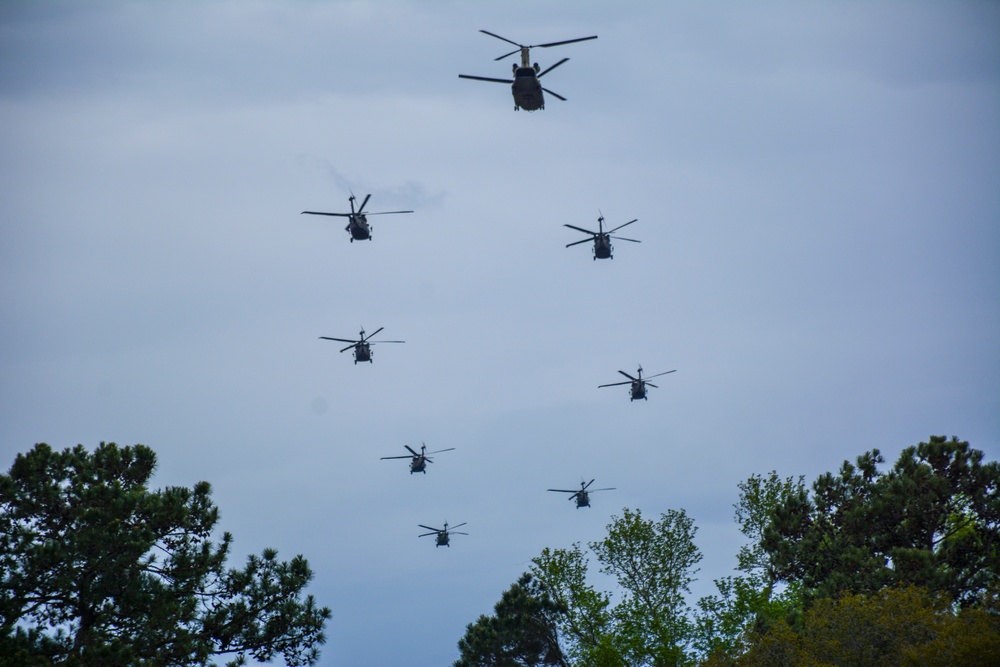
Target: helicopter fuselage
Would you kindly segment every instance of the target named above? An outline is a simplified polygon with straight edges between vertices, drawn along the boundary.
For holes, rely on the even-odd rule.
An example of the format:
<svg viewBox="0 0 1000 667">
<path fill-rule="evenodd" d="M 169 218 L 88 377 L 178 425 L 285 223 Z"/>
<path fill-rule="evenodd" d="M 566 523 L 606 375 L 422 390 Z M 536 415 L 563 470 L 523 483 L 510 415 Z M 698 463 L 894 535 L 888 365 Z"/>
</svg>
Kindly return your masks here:
<svg viewBox="0 0 1000 667">
<path fill-rule="evenodd" d="M 422 456 L 412 457 L 410 464 L 410 474 L 414 473 L 419 472 L 426 474 L 426 458 Z"/>
<path fill-rule="evenodd" d="M 589 494 L 585 491 L 579 491 L 576 497 L 576 505 L 577 509 L 590 506 L 589 499 Z"/>
<path fill-rule="evenodd" d="M 648 400 L 646 393 L 645 382 L 641 380 L 635 380 L 631 383 L 630 390 L 630 401 L 639 399 Z"/>
<path fill-rule="evenodd" d="M 593 251 L 594 255 L 594 259 L 613 259 L 613 247 L 609 236 L 605 234 L 597 234 L 594 238 L 594 246 Z"/>
<path fill-rule="evenodd" d="M 365 215 L 350 216 L 348 224 L 345 228 L 351 235 L 351 243 L 354 240 L 371 240 L 371 229 L 367 222 L 367 219 Z"/>
<path fill-rule="evenodd" d="M 369 343 L 365 342 L 357 342 L 354 347 L 354 363 L 367 361 L 372 364 L 372 351 Z"/>
<path fill-rule="evenodd" d="M 447 532 L 443 531 L 437 534 L 436 539 L 436 546 L 450 546 L 449 541 L 449 536 Z"/>
<path fill-rule="evenodd" d="M 541 84 L 537 76 L 538 70 L 537 66 L 524 66 L 520 67 L 513 65 L 514 80 L 511 85 L 512 93 L 515 103 L 515 110 L 522 109 L 529 111 L 544 109 L 544 97 Z"/>
</svg>

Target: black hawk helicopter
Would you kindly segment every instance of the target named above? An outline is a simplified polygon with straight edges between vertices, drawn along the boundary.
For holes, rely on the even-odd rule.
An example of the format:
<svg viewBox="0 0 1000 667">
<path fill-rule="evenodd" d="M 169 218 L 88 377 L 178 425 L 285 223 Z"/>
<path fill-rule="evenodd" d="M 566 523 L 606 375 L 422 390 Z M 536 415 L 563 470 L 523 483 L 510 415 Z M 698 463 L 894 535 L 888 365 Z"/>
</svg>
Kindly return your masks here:
<svg viewBox="0 0 1000 667">
<path fill-rule="evenodd" d="M 637 372 L 638 377 L 634 377 L 620 370 L 618 372 L 629 379 L 626 381 L 601 385 L 597 388 L 630 384 L 630 401 L 641 399 L 647 400 L 646 386 L 658 388 L 655 384 L 647 381 L 651 378 L 657 377 L 671 373 L 676 372 L 676 369 L 653 375 L 644 379 L 642 375 L 642 369 L 640 365 Z"/>
<path fill-rule="evenodd" d="M 445 546 L 449 546 L 449 535 L 453 534 L 464 535 L 468 535 L 468 533 L 453 530 L 458 527 L 466 525 L 466 523 L 459 524 L 451 528 L 450 530 L 446 521 L 442 530 L 419 524 L 418 526 L 432 532 L 419 535 L 418 537 L 422 537 L 432 535 L 436 535 L 436 547 Z"/>
<path fill-rule="evenodd" d="M 405 341 L 392 340 L 390 341 L 385 340 L 375 341 L 370 339 L 384 329 L 384 327 L 381 327 L 367 337 L 363 328 L 360 332 L 358 340 L 345 339 L 333 337 L 320 336 L 320 339 L 351 343 L 339 351 L 342 352 L 354 348 L 354 363 L 366 361 L 372 364 L 372 359 L 373 353 L 370 346 L 379 343 L 404 343 Z"/>
<path fill-rule="evenodd" d="M 543 91 L 563 101 L 567 100 L 560 95 L 541 86 L 540 79 L 544 75 L 570 59 L 564 58 L 540 73 L 538 63 L 531 65 L 529 54 L 531 48 L 544 48 L 595 39 L 597 35 L 587 37 L 536 45 L 526 46 L 485 30 L 479 31 L 514 45 L 519 48 L 494 59 L 498 61 L 519 52 L 521 63 L 519 67 L 516 63 L 512 64 L 513 79 L 503 79 L 459 74 L 459 78 L 510 84 L 515 104 L 515 111 L 522 108 L 528 111 L 544 109 L 544 100 Z"/>
<path fill-rule="evenodd" d="M 393 459 L 411 459 L 410 464 L 410 474 L 418 472 L 426 474 L 426 464 L 434 461 L 430 458 L 430 454 L 436 454 L 442 452 L 454 450 L 456 448 L 448 448 L 431 452 L 426 452 L 426 445 L 422 443 L 420 454 L 407 445 L 403 445 L 412 455 L 395 456 L 381 457 L 380 460 Z"/>
<path fill-rule="evenodd" d="M 614 490 L 614 487 L 595 489 L 589 489 L 595 480 L 593 478 L 590 482 L 584 483 L 581 479 L 581 488 L 577 490 L 547 489 L 546 491 L 570 493 L 569 500 L 576 500 L 576 508 L 586 507 L 590 507 L 589 494 L 593 492 L 607 490 Z"/>
<path fill-rule="evenodd" d="M 604 220 L 603 215 L 599 213 L 599 231 L 595 232 L 572 225 L 566 224 L 563 226 L 591 235 L 592 239 L 585 239 L 565 245 L 569 247 L 587 242 L 592 240 L 594 245 L 593 250 L 594 260 L 608 258 L 613 260 L 613 247 L 611 243 L 611 239 L 622 240 L 639 243 L 642 242 L 634 239 L 615 236 L 611 235 L 616 231 L 621 228 L 637 221 L 637 219 L 632 220 L 607 231 L 603 230 L 603 224 Z"/>
<path fill-rule="evenodd" d="M 302 214 L 320 215 L 346 217 L 350 220 L 344 229 L 349 232 L 351 236 L 350 241 L 357 240 L 371 240 L 372 236 L 371 233 L 373 228 L 367 223 L 367 215 L 373 215 L 390 214 L 413 213 L 413 211 L 399 211 L 363 213 L 364 208 L 368 201 L 371 195 L 367 195 L 356 211 L 354 205 L 356 200 L 353 192 L 349 198 L 351 209 L 351 213 L 339 213 L 308 211 L 303 211 Z"/>
</svg>

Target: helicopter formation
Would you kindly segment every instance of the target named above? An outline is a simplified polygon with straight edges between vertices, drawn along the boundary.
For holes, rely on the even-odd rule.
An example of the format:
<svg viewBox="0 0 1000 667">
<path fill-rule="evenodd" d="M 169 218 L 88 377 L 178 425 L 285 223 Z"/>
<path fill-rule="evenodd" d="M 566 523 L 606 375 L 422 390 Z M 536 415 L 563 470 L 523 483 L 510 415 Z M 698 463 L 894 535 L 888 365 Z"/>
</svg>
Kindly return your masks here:
<svg viewBox="0 0 1000 667">
<path fill-rule="evenodd" d="M 479 31 L 518 48 L 494 59 L 498 61 L 519 53 L 519 62 L 512 63 L 512 78 L 498 78 L 460 74 L 459 78 L 508 84 L 511 88 L 515 110 L 537 111 L 545 109 L 545 93 L 563 102 L 567 98 L 541 85 L 542 77 L 569 61 L 567 57 L 542 70 L 537 63 L 531 64 L 530 51 L 535 48 L 547 48 L 597 39 L 598 35 L 532 45 L 524 45 L 487 30 Z M 352 191 L 348 199 L 351 212 L 301 211 L 302 215 L 315 215 L 347 218 L 346 230 L 350 241 L 372 240 L 372 227 L 367 216 L 415 213 L 411 210 L 366 212 L 365 208 L 372 195 L 368 193 L 359 205 Z M 592 243 L 593 259 L 613 259 L 613 240 L 641 243 L 638 239 L 614 235 L 621 229 L 638 221 L 637 218 L 605 230 L 605 218 L 599 210 L 597 231 L 570 224 L 564 226 L 587 235 L 586 238 L 566 244 L 567 248 L 585 243 Z M 372 346 L 378 343 L 405 343 L 401 340 L 373 340 L 385 327 L 380 327 L 370 334 L 361 329 L 357 338 L 347 338 L 320 336 L 319 339 L 348 343 L 339 352 L 353 350 L 354 364 L 365 362 L 373 363 Z M 380 460 L 409 460 L 409 474 L 419 473 L 426 475 L 427 465 L 433 463 L 432 455 L 455 450 L 454 446 L 429 452 L 424 442 L 418 451 L 408 445 L 403 445 L 409 454 L 394 456 L 382 456 Z M 634 376 L 620 370 L 626 381 L 598 385 L 598 388 L 623 385 L 629 385 L 630 402 L 640 399 L 647 400 L 647 387 L 658 388 L 648 380 L 676 371 L 672 370 L 644 377 L 641 365 Z M 615 487 L 591 488 L 595 478 L 586 483 L 582 478 L 579 489 L 547 489 L 547 491 L 570 494 L 567 499 L 575 502 L 576 509 L 590 507 L 591 493 L 616 489 Z M 421 524 L 417 526 L 428 531 L 417 537 L 435 536 L 436 547 L 450 546 L 450 535 L 469 535 L 455 529 L 468 525 L 464 522 L 450 527 L 446 520 L 442 529 Z"/>
</svg>

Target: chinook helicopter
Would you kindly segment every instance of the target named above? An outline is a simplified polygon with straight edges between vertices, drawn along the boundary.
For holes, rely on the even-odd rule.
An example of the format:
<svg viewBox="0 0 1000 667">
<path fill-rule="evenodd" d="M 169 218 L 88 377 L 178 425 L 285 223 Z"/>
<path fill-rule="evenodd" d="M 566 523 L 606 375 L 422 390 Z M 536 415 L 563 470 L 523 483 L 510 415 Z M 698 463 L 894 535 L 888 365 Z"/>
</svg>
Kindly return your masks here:
<svg viewBox="0 0 1000 667">
<path fill-rule="evenodd" d="M 594 245 L 593 250 L 593 259 L 613 259 L 613 247 L 611 243 L 611 239 L 622 240 L 639 243 L 642 242 L 634 239 L 615 236 L 611 235 L 616 231 L 621 228 L 637 221 L 639 219 L 634 219 L 608 231 L 603 230 L 603 224 L 604 220 L 603 215 L 599 213 L 599 231 L 595 232 L 572 225 L 568 224 L 563 225 L 567 227 L 591 235 L 592 239 L 585 239 L 571 243 L 566 245 L 567 248 L 576 245 L 587 242 L 592 240 Z"/>
<path fill-rule="evenodd" d="M 479 30 L 483 33 L 514 45 L 519 48 L 494 59 L 498 61 L 519 52 L 521 62 L 519 67 L 517 63 L 512 64 L 513 79 L 503 79 L 460 74 L 459 77 L 469 79 L 510 84 L 516 110 L 523 108 L 529 112 L 545 108 L 543 91 L 563 101 L 567 100 L 560 95 L 541 86 L 540 79 L 544 75 L 570 59 L 564 58 L 541 72 L 538 63 L 531 65 L 529 54 L 531 48 L 544 48 L 595 39 L 596 35 L 587 37 L 536 45 L 526 46 L 485 30 Z"/>
<path fill-rule="evenodd" d="M 384 329 L 384 327 L 381 327 L 367 337 L 363 328 L 361 329 L 358 340 L 354 340 L 331 337 L 321 336 L 320 339 L 351 343 L 339 351 L 342 352 L 354 348 L 354 363 L 366 361 L 372 364 L 372 359 L 373 353 L 370 346 L 376 343 L 404 343 L 405 341 L 392 340 L 374 341 L 370 339 Z"/>
<path fill-rule="evenodd" d="M 432 532 L 419 535 L 418 537 L 422 537 L 436 534 L 436 547 L 445 546 L 450 546 L 449 541 L 449 535 L 453 534 L 464 535 L 468 535 L 468 533 L 453 530 L 458 527 L 466 525 L 466 523 L 459 524 L 451 529 L 450 530 L 446 521 L 442 530 L 419 524 L 418 526 Z"/>
<path fill-rule="evenodd" d="M 393 459 L 411 459 L 410 464 L 410 474 L 418 472 L 426 474 L 426 464 L 434 461 L 430 458 L 430 454 L 436 454 L 442 452 L 454 450 L 456 448 L 449 448 L 426 453 L 426 445 L 422 442 L 421 450 L 419 454 L 407 445 L 403 446 L 412 454 L 410 455 L 381 457 L 380 460 Z"/>
<path fill-rule="evenodd" d="M 637 370 L 638 377 L 634 377 L 620 370 L 618 372 L 629 379 L 626 381 L 601 385 L 597 388 L 630 384 L 630 402 L 639 399 L 647 400 L 646 386 L 658 388 L 655 384 L 647 381 L 651 378 L 657 377 L 671 373 L 676 372 L 676 369 L 643 378 L 641 365 Z"/>
<path fill-rule="evenodd" d="M 367 223 L 367 215 L 414 213 L 410 210 L 404 211 L 377 212 L 363 213 L 363 210 L 371 195 L 366 196 L 356 211 L 354 207 L 356 199 L 352 192 L 349 198 L 351 209 L 351 213 L 339 213 L 308 211 L 304 211 L 300 214 L 320 215 L 346 217 L 349 219 L 345 230 L 349 232 L 351 236 L 350 241 L 359 240 L 371 239 L 372 227 Z"/>
<path fill-rule="evenodd" d="M 593 492 L 607 490 L 613 490 L 616 488 L 612 487 L 597 489 L 589 489 L 590 485 L 596 480 L 592 479 L 591 481 L 585 484 L 581 479 L 581 488 L 577 490 L 547 489 L 546 491 L 570 493 L 569 500 L 576 500 L 576 508 L 586 507 L 590 507 L 589 494 Z"/>
</svg>

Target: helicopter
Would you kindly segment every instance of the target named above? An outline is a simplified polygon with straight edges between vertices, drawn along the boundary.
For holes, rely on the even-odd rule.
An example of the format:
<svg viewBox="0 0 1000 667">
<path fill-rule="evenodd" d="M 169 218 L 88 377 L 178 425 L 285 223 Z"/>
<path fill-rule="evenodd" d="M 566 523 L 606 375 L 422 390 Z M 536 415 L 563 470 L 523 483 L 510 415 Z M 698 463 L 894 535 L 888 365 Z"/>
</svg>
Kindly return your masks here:
<svg viewBox="0 0 1000 667">
<path fill-rule="evenodd" d="M 456 449 L 454 448 L 449 448 L 426 453 L 426 445 L 422 442 L 421 450 L 419 454 L 407 445 L 403 445 L 412 455 L 395 456 L 381 457 L 380 460 L 393 459 L 411 459 L 410 464 L 410 474 L 417 472 L 421 472 L 426 474 L 426 464 L 434 462 L 429 455 Z"/>
<path fill-rule="evenodd" d="M 642 376 L 642 368 L 640 365 L 637 372 L 638 377 L 634 377 L 620 370 L 618 372 L 628 378 L 627 381 L 612 383 L 601 385 L 597 388 L 630 384 L 630 402 L 639 399 L 647 400 L 646 386 L 658 388 L 655 384 L 647 381 L 651 378 L 656 377 L 675 372 L 676 369 L 650 376 L 644 379 Z"/>
<path fill-rule="evenodd" d="M 371 364 L 373 353 L 370 346 L 376 343 L 404 343 L 405 341 L 392 340 L 390 341 L 374 341 L 370 339 L 384 329 L 384 327 L 381 327 L 367 337 L 363 328 L 361 329 L 358 340 L 354 340 L 331 337 L 321 336 L 320 339 L 352 343 L 340 350 L 341 353 L 352 348 L 354 349 L 354 363 L 356 364 L 360 361 L 367 361 Z"/>
<path fill-rule="evenodd" d="M 350 219 L 345 229 L 351 236 L 350 241 L 372 239 L 371 233 L 373 228 L 367 223 L 367 215 L 414 213 L 410 210 L 404 211 L 377 212 L 363 213 L 364 208 L 370 198 L 371 194 L 366 195 L 366 196 L 356 211 L 354 206 L 356 199 L 352 192 L 349 198 L 351 213 L 339 213 L 308 211 L 303 211 L 302 214 L 320 215 L 346 217 Z"/>
<path fill-rule="evenodd" d="M 531 48 L 544 48 L 594 39 L 596 35 L 587 37 L 536 45 L 526 46 L 485 30 L 479 30 L 481 32 L 514 45 L 519 48 L 494 59 L 498 61 L 520 51 L 521 64 L 513 63 L 512 68 L 513 79 L 503 79 L 459 74 L 461 78 L 510 84 L 515 104 L 515 111 L 522 108 L 528 111 L 545 109 L 543 91 L 563 101 L 567 101 L 564 97 L 541 86 L 540 79 L 544 75 L 570 59 L 564 58 L 541 72 L 538 64 L 530 64 L 529 52 Z"/>
<path fill-rule="evenodd" d="M 614 490 L 614 487 L 595 489 L 589 489 L 590 485 L 596 480 L 592 479 L 589 483 L 584 483 L 581 479 L 581 488 L 578 490 L 549 489 L 546 491 L 570 493 L 569 500 L 576 500 L 576 508 L 586 507 L 590 507 L 589 494 L 593 492 L 607 490 Z"/>
<path fill-rule="evenodd" d="M 431 532 L 419 535 L 418 537 L 422 537 L 436 534 L 436 547 L 445 546 L 449 546 L 449 535 L 453 534 L 464 535 L 468 535 L 468 533 L 453 530 L 458 527 L 466 525 L 466 523 L 459 524 L 451 528 L 450 530 L 446 521 L 443 529 L 438 529 L 420 524 L 418 526 L 433 532 Z"/>
<path fill-rule="evenodd" d="M 603 230 L 604 216 L 599 212 L 599 231 L 595 232 L 572 225 L 566 224 L 563 226 L 591 235 L 593 239 L 585 239 L 565 245 L 568 247 L 580 244 L 592 240 L 594 244 L 593 251 L 593 259 L 613 259 L 613 247 L 611 243 L 611 239 L 622 240 L 639 243 L 642 241 L 622 237 L 612 236 L 614 232 L 621 228 L 637 221 L 639 219 L 634 219 L 608 231 Z"/>
</svg>

